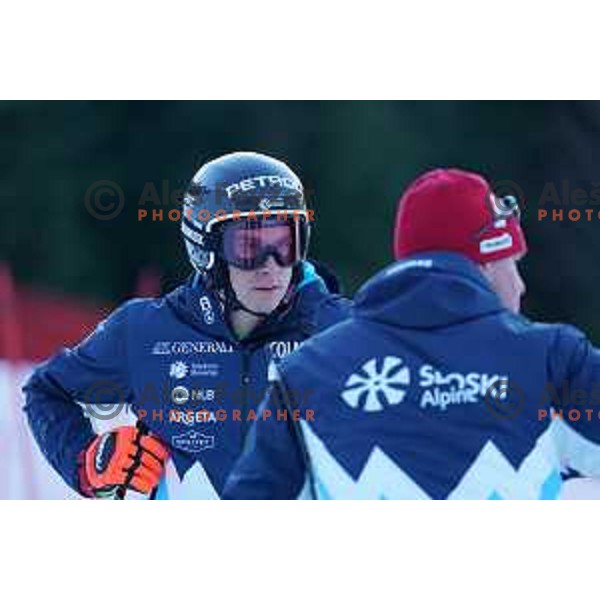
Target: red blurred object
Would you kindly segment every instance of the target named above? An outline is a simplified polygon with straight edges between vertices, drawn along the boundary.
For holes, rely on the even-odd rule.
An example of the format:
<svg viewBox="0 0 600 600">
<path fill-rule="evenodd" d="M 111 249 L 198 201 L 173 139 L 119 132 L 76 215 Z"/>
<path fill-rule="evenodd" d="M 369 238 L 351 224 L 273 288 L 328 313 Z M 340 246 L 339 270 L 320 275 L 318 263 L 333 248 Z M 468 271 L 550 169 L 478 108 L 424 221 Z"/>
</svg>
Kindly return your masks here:
<svg viewBox="0 0 600 600">
<path fill-rule="evenodd" d="M 72 298 L 60 293 L 37 290 L 15 284 L 8 264 L 0 262 L 0 369 L 0 454 L 12 457 L 0 470 L 0 498 L 24 498 L 67 497 L 72 494 L 50 469 L 39 451 L 34 445 L 22 410 L 23 400 L 21 388 L 34 365 L 52 356 L 62 347 L 72 347 L 93 331 L 99 321 L 108 315 L 112 307 Z M 139 275 L 135 292 L 139 296 L 157 295 L 160 291 L 160 272 L 145 268 Z"/>
<path fill-rule="evenodd" d="M 151 266 L 143 268 L 138 274 L 135 293 L 136 297 L 155 297 L 160 295 L 161 287 L 161 275 L 159 271 Z"/>
<path fill-rule="evenodd" d="M 25 289 L 20 289 L 17 296 L 18 314 L 22 329 L 24 356 L 35 362 L 45 359 L 62 346 L 71 346 L 76 344 L 94 329 L 97 323 L 109 313 L 110 309 L 58 295 Z"/>
<path fill-rule="evenodd" d="M 32 289 L 14 285 L 8 265 L 0 264 L 0 357 L 13 361 L 23 360 L 33 362 L 45 360 L 63 346 L 71 346 L 76 344 L 94 329 L 97 323 L 107 315 L 110 308 L 71 298 L 60 294 Z"/>
<path fill-rule="evenodd" d="M 24 286 L 17 286 L 14 282 L 8 265 L 0 262 L 0 357 L 12 361 L 26 360 L 32 362 L 39 362 L 48 358 L 62 347 L 75 345 L 91 332 L 99 322 L 109 314 L 112 307 L 81 300 L 58 293 L 32 289 Z M 137 279 L 135 293 L 136 297 L 153 297 L 160 294 L 161 286 L 161 276 L 159 271 L 150 266 L 141 270 Z"/>
<path fill-rule="evenodd" d="M 0 357 L 6 358 L 10 361 L 16 361 L 25 357 L 22 339 L 22 333 L 20 325 L 20 317 L 18 313 L 16 293 L 12 276 L 9 266 L 4 263 L 0 263 Z"/>
</svg>

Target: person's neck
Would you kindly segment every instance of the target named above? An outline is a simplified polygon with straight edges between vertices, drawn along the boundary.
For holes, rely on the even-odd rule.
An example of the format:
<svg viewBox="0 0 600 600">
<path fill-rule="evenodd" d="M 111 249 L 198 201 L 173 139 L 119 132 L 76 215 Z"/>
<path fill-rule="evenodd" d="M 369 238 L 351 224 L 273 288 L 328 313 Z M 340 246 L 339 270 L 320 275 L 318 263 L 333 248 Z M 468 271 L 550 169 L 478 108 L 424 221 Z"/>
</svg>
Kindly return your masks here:
<svg viewBox="0 0 600 600">
<path fill-rule="evenodd" d="M 247 337 L 264 319 L 264 318 L 249 313 L 243 310 L 236 310 L 231 313 L 230 320 L 233 331 L 236 337 L 241 340 Z"/>
</svg>

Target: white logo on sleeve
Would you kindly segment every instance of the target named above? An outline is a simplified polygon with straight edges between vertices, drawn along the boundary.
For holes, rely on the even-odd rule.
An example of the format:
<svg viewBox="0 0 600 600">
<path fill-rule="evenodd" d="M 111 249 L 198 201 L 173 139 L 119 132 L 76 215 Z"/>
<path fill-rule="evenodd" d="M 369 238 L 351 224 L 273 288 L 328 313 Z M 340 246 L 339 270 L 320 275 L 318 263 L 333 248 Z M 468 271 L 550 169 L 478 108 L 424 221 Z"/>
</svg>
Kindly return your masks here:
<svg viewBox="0 0 600 600">
<path fill-rule="evenodd" d="M 410 384 L 410 372 L 407 366 L 403 366 L 404 362 L 401 358 L 393 356 L 385 356 L 380 370 L 377 369 L 377 359 L 373 358 L 363 364 L 359 372 L 349 376 L 345 384 L 345 389 L 340 396 L 350 407 L 360 409 L 367 412 L 381 411 L 389 405 L 394 405 L 402 402 L 406 394 L 405 388 Z"/>
</svg>

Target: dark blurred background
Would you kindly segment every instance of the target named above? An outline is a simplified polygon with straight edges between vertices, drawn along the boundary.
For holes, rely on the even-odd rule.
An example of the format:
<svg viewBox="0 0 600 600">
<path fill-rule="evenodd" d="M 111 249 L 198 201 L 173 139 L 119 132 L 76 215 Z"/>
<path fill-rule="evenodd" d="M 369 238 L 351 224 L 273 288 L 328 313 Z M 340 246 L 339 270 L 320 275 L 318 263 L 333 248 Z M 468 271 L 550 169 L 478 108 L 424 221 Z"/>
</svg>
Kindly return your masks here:
<svg viewBox="0 0 600 600">
<path fill-rule="evenodd" d="M 359 284 L 391 260 L 390 237 L 397 198 L 407 183 L 424 170 L 437 166 L 458 166 L 482 172 L 505 192 L 520 194 L 531 252 L 522 264 L 528 288 L 524 312 L 535 318 L 576 323 L 600 343 L 600 318 L 595 295 L 600 289 L 600 268 L 595 261 L 600 245 L 598 209 L 592 202 L 572 204 L 571 192 L 564 192 L 564 182 L 592 196 L 600 187 L 600 102 L 316 102 L 262 101 L 24 102 L 0 102 L 0 192 L 3 210 L 0 219 L 0 262 L 8 266 L 17 286 L 110 308 L 143 287 L 144 275 L 157 278 L 163 292 L 175 286 L 190 271 L 179 235 L 178 223 L 169 220 L 167 213 L 178 206 L 177 194 L 202 163 L 223 153 L 243 149 L 269 153 L 287 162 L 303 178 L 316 219 L 310 254 L 336 268 L 347 293 L 352 294 Z M 113 219 L 96 219 L 85 206 L 86 192 L 100 189 L 110 181 L 123 191 L 124 209 Z M 138 208 L 163 209 L 163 221 L 138 220 Z M 538 219 L 538 208 L 564 208 L 564 220 Z M 569 221 L 567 210 L 594 208 L 592 220 Z M 108 208 L 118 197 L 105 195 L 102 200 Z"/>
</svg>

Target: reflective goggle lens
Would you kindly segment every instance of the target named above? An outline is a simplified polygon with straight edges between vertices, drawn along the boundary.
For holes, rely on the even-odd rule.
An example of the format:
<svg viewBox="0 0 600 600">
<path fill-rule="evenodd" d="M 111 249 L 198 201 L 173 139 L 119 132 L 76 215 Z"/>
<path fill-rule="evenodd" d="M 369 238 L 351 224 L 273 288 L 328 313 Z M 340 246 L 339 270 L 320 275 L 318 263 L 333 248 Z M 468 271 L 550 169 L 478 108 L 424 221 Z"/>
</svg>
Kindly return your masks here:
<svg viewBox="0 0 600 600">
<path fill-rule="evenodd" d="M 516 197 L 511 195 L 500 197 L 495 199 L 495 212 L 499 219 L 506 219 L 512 217 L 520 218 L 521 211 Z"/>
<path fill-rule="evenodd" d="M 297 224 L 265 221 L 246 221 L 225 225 L 222 242 L 222 256 L 225 261 L 241 269 L 248 270 L 256 269 L 264 264 L 271 255 L 281 267 L 290 267 L 298 260 L 297 243 Z"/>
</svg>

